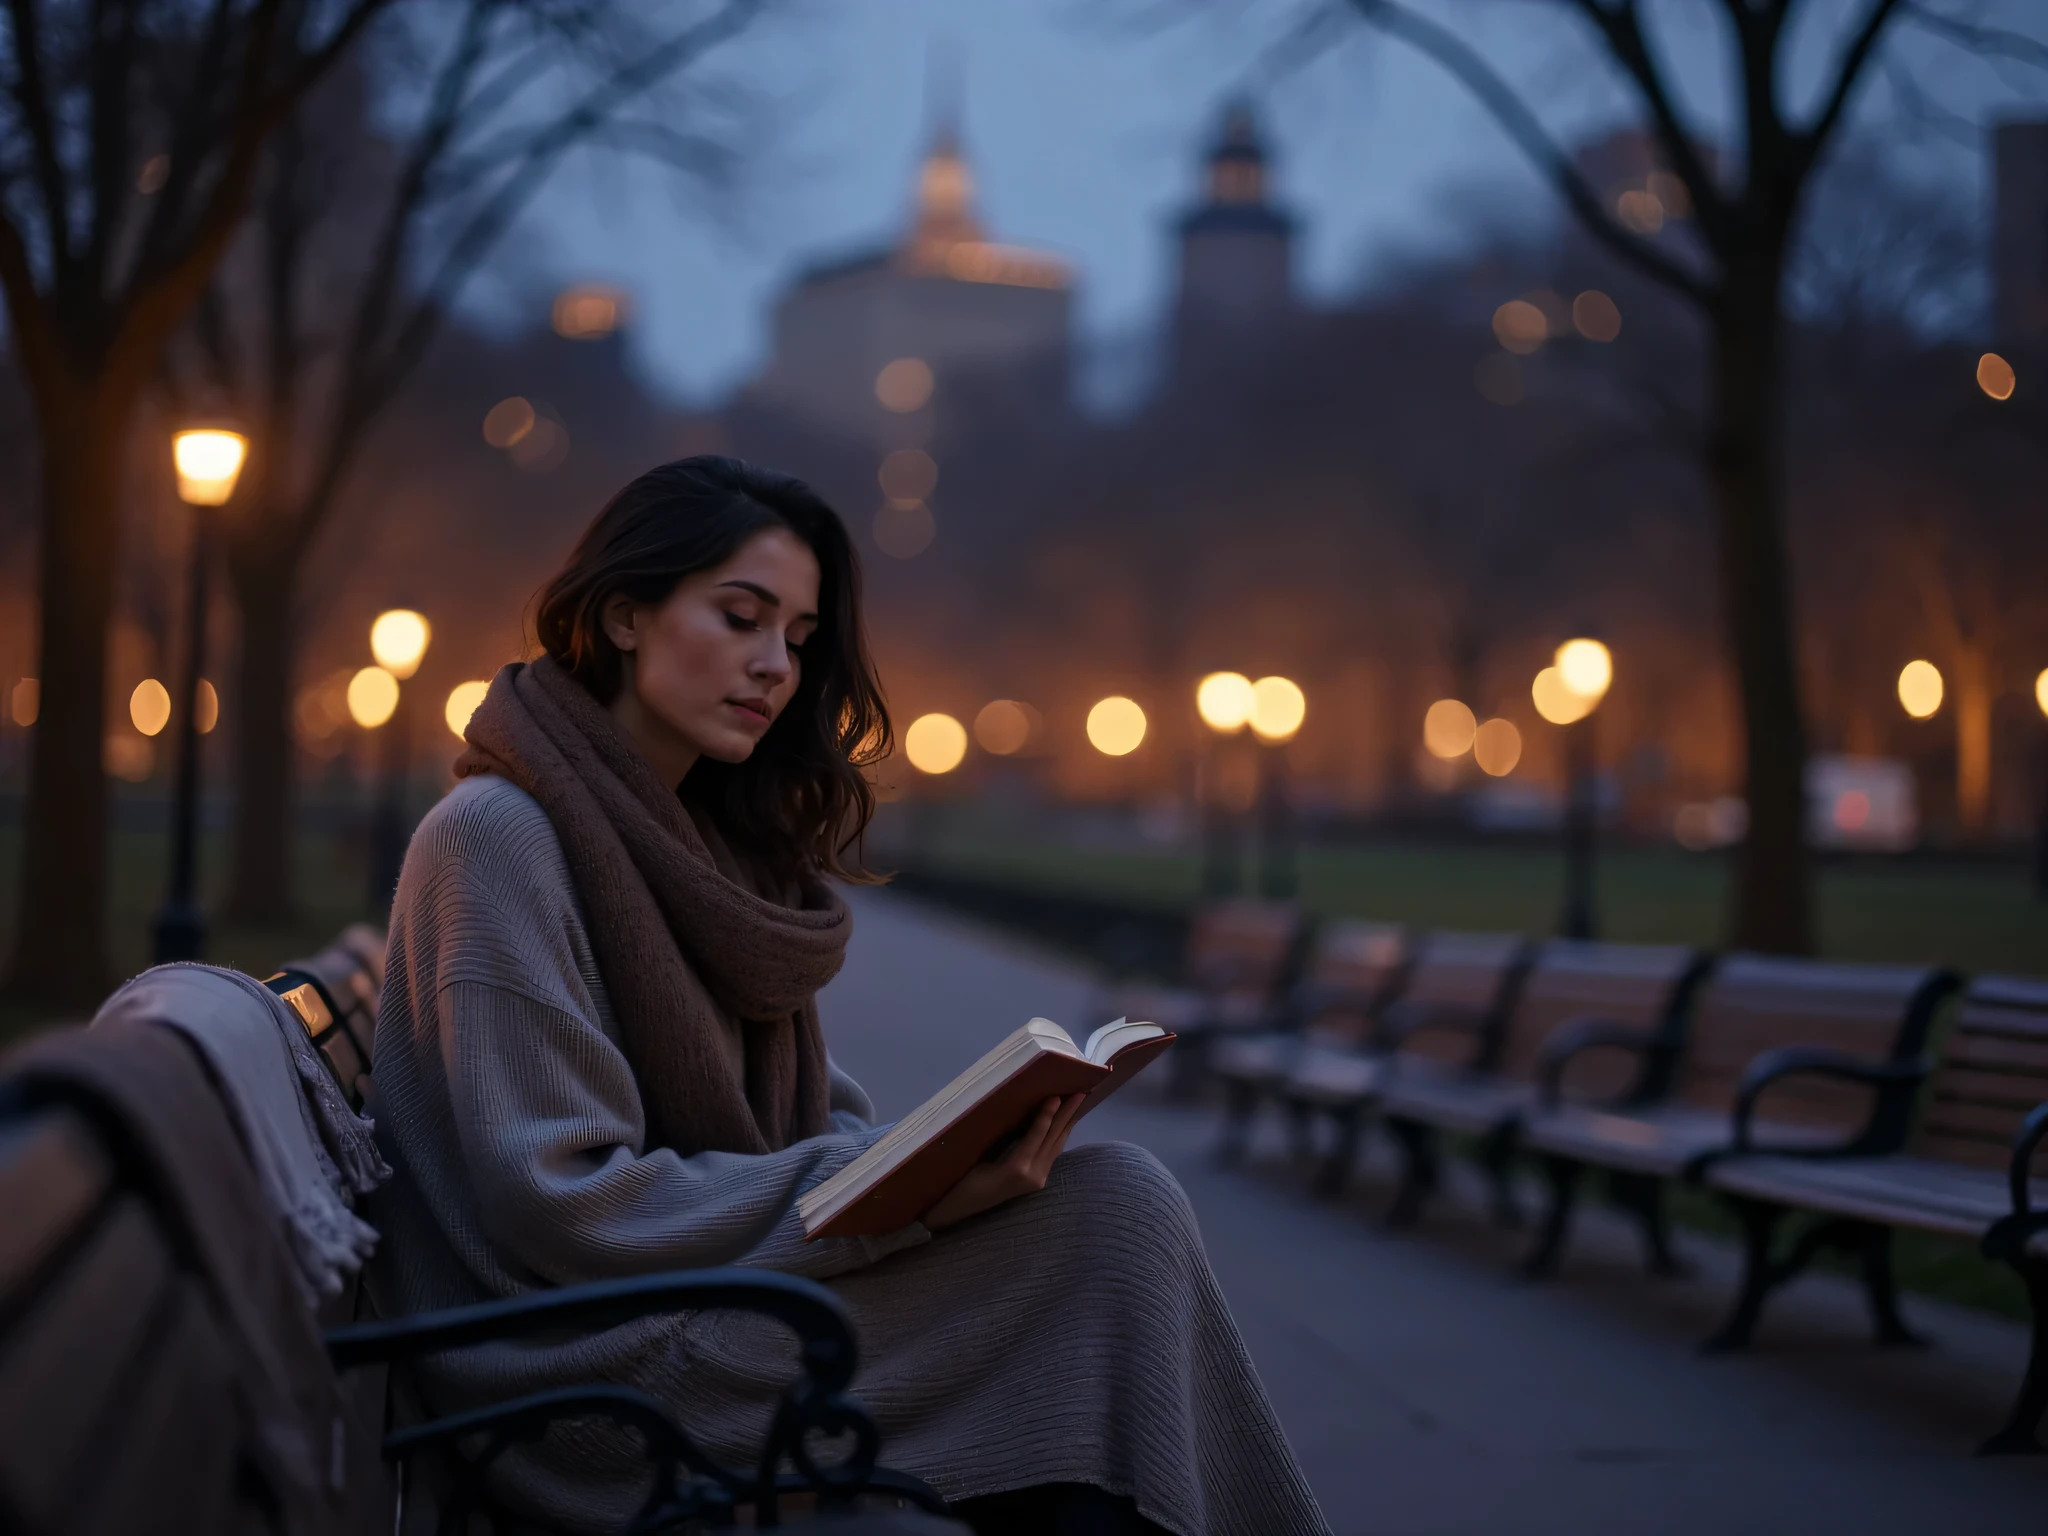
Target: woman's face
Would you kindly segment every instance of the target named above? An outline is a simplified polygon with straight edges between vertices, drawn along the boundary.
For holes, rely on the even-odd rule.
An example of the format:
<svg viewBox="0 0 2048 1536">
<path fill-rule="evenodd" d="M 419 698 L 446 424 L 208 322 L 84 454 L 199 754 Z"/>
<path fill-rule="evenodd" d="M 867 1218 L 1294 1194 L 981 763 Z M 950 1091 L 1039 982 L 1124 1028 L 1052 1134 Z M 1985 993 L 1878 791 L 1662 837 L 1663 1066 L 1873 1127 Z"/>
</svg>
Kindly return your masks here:
<svg viewBox="0 0 2048 1536">
<path fill-rule="evenodd" d="M 801 675 L 801 649 L 817 628 L 821 577 L 817 558 L 799 538 L 783 528 L 758 532 L 720 566 L 685 577 L 663 602 L 650 606 L 616 595 L 604 609 L 607 636 L 629 657 L 626 681 L 612 710 L 660 772 L 677 784 L 700 756 L 734 764 L 747 759 L 796 691 Z"/>
</svg>

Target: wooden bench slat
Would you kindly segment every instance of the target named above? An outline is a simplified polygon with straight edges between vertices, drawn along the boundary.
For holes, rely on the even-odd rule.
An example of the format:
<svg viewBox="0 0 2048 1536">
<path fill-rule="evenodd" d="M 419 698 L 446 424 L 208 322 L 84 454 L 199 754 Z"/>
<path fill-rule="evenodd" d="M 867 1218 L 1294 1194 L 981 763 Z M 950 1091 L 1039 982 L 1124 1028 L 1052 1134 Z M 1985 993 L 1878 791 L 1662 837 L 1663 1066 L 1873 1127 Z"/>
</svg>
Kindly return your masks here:
<svg viewBox="0 0 2048 1536">
<path fill-rule="evenodd" d="M 107 1415 L 122 1408 L 122 1383 L 149 1342 L 151 1325 L 175 1277 L 174 1260 L 143 1203 L 125 1195 L 110 1209 L 80 1250 L 70 1256 L 26 1316 L 16 1319 L 0 1345 L 0 1508 L 14 1508 L 35 1525 L 53 1524 L 84 1492 L 80 1482 L 97 1451 L 119 1451 L 119 1442 L 108 1438 Z"/>
<path fill-rule="evenodd" d="M 107 1154 L 74 1111 L 62 1108 L 0 1131 L 0 1209 L 7 1213 L 0 1225 L 0 1317 L 11 1315 L 44 1267 L 90 1220 L 110 1191 L 113 1169 Z"/>
<path fill-rule="evenodd" d="M 1974 1238 L 2010 1209 L 2005 1180 L 1997 1170 L 1969 1168 L 1909 1155 L 1864 1159 L 1733 1158 L 1713 1166 L 1707 1177 L 1711 1187 L 1785 1205 L 1894 1226 L 1908 1226 L 1965 1238 Z M 2036 1183 L 2035 1200 L 2048 1205 L 2048 1180 Z"/>
</svg>

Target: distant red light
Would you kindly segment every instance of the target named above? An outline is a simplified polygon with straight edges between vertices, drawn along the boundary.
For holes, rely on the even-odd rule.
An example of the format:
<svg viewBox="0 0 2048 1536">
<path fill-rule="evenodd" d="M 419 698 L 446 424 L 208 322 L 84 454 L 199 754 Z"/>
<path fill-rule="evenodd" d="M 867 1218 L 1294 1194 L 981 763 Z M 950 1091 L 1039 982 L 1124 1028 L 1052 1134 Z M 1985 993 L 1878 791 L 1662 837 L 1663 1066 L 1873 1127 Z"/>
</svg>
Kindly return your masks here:
<svg viewBox="0 0 2048 1536">
<path fill-rule="evenodd" d="M 1838 796 L 1834 808 L 1834 819 L 1838 828 L 1846 832 L 1854 832 L 1863 829 L 1869 821 L 1871 804 L 1868 794 L 1862 791 L 1848 791 Z"/>
</svg>

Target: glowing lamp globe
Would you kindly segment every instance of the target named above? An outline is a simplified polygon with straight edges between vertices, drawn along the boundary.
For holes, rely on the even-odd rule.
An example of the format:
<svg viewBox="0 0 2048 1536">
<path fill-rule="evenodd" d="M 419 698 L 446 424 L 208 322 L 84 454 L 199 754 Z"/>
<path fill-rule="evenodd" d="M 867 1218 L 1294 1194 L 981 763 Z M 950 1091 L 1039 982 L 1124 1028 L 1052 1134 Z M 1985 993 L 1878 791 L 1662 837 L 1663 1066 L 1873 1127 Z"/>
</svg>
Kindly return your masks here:
<svg viewBox="0 0 2048 1536">
<path fill-rule="evenodd" d="M 471 680 L 456 685 L 449 694 L 444 707 L 444 722 L 458 740 L 466 739 L 466 728 L 475 711 L 488 693 L 489 683 L 484 680 Z"/>
<path fill-rule="evenodd" d="M 398 679 L 404 680 L 414 675 L 429 645 L 431 632 L 428 622 L 416 611 L 399 609 L 385 612 L 374 621 L 370 634 L 371 651 L 378 664 Z"/>
<path fill-rule="evenodd" d="M 1253 732 L 1264 742 L 1279 743 L 1288 740 L 1299 731 L 1305 719 L 1306 709 L 1305 693 L 1298 685 L 1286 677 L 1271 676 L 1258 680 L 1253 686 L 1253 706 L 1250 721 Z"/>
<path fill-rule="evenodd" d="M 1587 638 L 1578 638 L 1565 642 L 1555 653 L 1554 664 L 1565 686 L 1572 692 L 1596 704 L 1609 689 L 1613 676 L 1612 656 L 1607 647 L 1599 641 Z"/>
<path fill-rule="evenodd" d="M 960 721 L 945 713 L 929 713 L 914 720 L 905 733 L 904 742 L 905 753 L 914 768 L 928 775 L 942 775 L 958 767 L 966 755 L 968 740 L 967 731 Z"/>
<path fill-rule="evenodd" d="M 1091 744 L 1104 755 L 1115 757 L 1127 756 L 1141 745 L 1147 731 L 1147 720 L 1142 708 L 1133 700 L 1120 696 L 1111 696 L 1098 701 L 1091 709 L 1086 720 L 1086 733 Z"/>
<path fill-rule="evenodd" d="M 1903 668 L 1897 680 L 1897 692 L 1902 708 L 1914 719 L 1929 719 L 1939 711 L 1944 697 L 1944 683 L 1940 672 L 1932 663 L 1922 659 L 1915 659 Z"/>
<path fill-rule="evenodd" d="M 1197 711 L 1204 723 L 1219 733 L 1232 733 L 1242 729 L 1251 720 L 1254 704 L 1254 693 L 1252 681 L 1241 673 L 1227 671 L 1208 674 L 1198 685 L 1196 693 Z"/>
<path fill-rule="evenodd" d="M 181 500 L 196 506 L 220 506 L 230 501 L 246 459 L 247 440 L 241 433 L 223 428 L 195 428 L 177 432 L 173 438 L 173 460 Z"/>
<path fill-rule="evenodd" d="M 380 665 L 360 669 L 351 679 L 345 692 L 349 714 L 356 724 L 365 729 L 375 729 L 390 720 L 397 708 L 400 696 L 399 680 Z"/>
</svg>

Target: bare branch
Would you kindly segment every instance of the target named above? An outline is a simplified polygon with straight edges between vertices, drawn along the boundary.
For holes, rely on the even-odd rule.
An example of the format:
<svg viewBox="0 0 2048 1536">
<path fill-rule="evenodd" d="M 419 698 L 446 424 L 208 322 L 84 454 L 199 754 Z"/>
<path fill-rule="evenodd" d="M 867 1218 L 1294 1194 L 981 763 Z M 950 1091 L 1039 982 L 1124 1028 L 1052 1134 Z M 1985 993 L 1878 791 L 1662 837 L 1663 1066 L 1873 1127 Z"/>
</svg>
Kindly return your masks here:
<svg viewBox="0 0 2048 1536">
<path fill-rule="evenodd" d="M 1569 0 L 1570 4 L 1594 26 L 1635 85 L 1649 109 L 1670 167 L 1684 181 L 1703 235 L 1717 252 L 1724 251 L 1730 210 L 1722 187 L 1698 152 L 1692 132 L 1679 117 L 1674 97 L 1651 53 L 1633 0 L 1613 8 L 1596 0 Z"/>
<path fill-rule="evenodd" d="M 1595 239 L 1657 281 L 1710 309 L 1717 301 L 1717 288 L 1614 220 L 1596 192 L 1526 104 L 1484 58 L 1446 27 L 1390 0 L 1348 0 L 1367 23 L 1421 51 L 1460 81 L 1479 101 L 1549 179 Z"/>
<path fill-rule="evenodd" d="M 57 135 L 41 58 L 41 44 L 33 0 L 8 0 L 18 81 L 19 106 L 29 129 L 55 276 L 61 277 L 71 262 L 69 199 L 57 143 Z"/>
<path fill-rule="evenodd" d="M 1989 26 L 1935 10 L 1918 0 L 1899 0 L 1899 20 L 1981 57 L 2000 58 L 2048 70 L 2048 42 L 2005 28 Z"/>
<path fill-rule="evenodd" d="M 1810 167 L 1836 127 L 1863 74 L 1864 69 L 1888 24 L 1900 8 L 1901 0 L 1872 0 L 1870 9 L 1843 54 L 1835 81 L 1826 102 L 1809 127 L 1796 136 L 1804 165 Z"/>
</svg>

